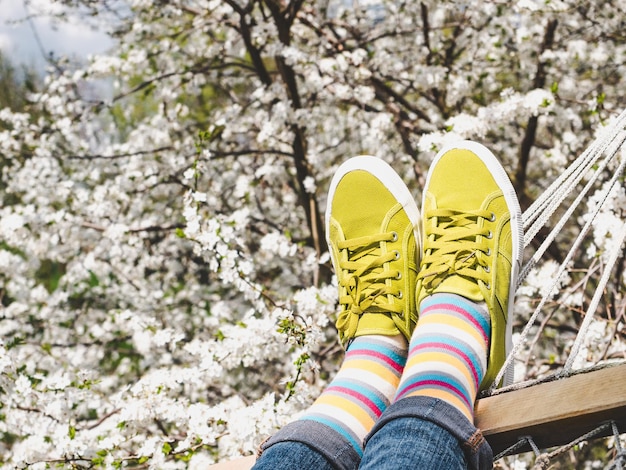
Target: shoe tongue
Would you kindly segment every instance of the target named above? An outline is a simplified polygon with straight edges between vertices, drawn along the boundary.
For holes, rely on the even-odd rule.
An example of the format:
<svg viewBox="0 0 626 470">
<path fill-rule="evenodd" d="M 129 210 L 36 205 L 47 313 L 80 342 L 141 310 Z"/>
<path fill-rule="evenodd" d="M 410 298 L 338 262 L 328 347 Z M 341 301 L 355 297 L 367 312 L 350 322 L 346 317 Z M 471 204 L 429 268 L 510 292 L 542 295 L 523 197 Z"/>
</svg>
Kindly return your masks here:
<svg viewBox="0 0 626 470">
<path fill-rule="evenodd" d="M 381 218 L 372 216 L 372 190 L 377 195 L 376 204 L 385 209 L 385 213 L 397 203 L 392 194 L 378 180 L 372 179 L 371 173 L 364 171 L 353 171 L 343 177 L 340 184 L 349 186 L 350 190 L 336 191 L 333 201 L 333 211 L 341 215 L 341 228 L 346 239 L 355 239 L 381 233 Z M 367 265 L 382 254 L 374 242 L 360 253 L 357 261 L 362 265 Z M 376 267 L 374 271 L 379 272 L 383 267 Z M 369 286 L 367 291 L 375 287 Z"/>
<path fill-rule="evenodd" d="M 438 286 L 431 291 L 427 290 L 428 295 L 439 293 L 451 293 L 459 295 L 474 301 L 483 301 L 485 300 L 476 282 L 476 281 L 466 279 L 465 277 L 458 275 L 450 275 L 445 278 Z"/>
<path fill-rule="evenodd" d="M 397 202 L 394 197 L 385 187 L 382 183 L 372 177 L 368 171 L 353 171 L 343 177 L 339 184 L 348 186 L 350 190 L 337 190 L 334 195 L 332 213 L 341 214 L 341 225 L 346 238 L 357 238 L 381 232 L 382 214 L 387 213 Z M 372 194 L 376 194 L 376 207 L 372 207 Z M 380 217 L 372 217 L 372 213 L 381 214 Z"/>
<path fill-rule="evenodd" d="M 448 191 L 437 191 L 436 198 L 438 207 L 444 207 L 462 210 L 471 210 L 481 207 L 485 200 L 485 194 L 499 189 L 489 169 L 485 164 L 477 165 L 477 159 L 473 151 L 462 149 L 454 149 L 448 153 L 448 158 L 441 159 L 437 166 L 438 171 L 430 182 L 430 187 L 446 187 Z M 480 190 L 472 190 L 477 181 L 481 184 Z M 472 172 L 468 173 L 466 168 L 471 168 Z"/>
<path fill-rule="evenodd" d="M 366 313 L 362 315 L 359 321 L 355 337 L 358 336 L 378 334 L 389 336 L 393 336 L 400 333 L 400 331 L 396 326 L 390 316 L 377 314 L 371 315 Z"/>
</svg>

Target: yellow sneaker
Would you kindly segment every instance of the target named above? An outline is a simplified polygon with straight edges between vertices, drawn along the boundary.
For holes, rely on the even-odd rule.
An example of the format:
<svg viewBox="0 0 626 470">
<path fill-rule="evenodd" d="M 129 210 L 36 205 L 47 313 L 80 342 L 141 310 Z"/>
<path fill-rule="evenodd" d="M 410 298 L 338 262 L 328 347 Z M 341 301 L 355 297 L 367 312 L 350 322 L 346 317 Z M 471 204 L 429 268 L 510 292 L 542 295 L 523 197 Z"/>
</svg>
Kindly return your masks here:
<svg viewBox="0 0 626 470">
<path fill-rule="evenodd" d="M 338 281 L 340 310 L 336 324 L 340 340 L 345 347 L 353 337 L 374 334 L 392 336 L 402 333 L 409 341 L 417 319 L 417 312 L 415 298 L 415 286 L 419 260 L 419 211 L 412 195 L 401 179 L 389 165 L 379 158 L 368 156 L 358 156 L 350 159 L 340 166 L 330 184 L 326 214 L 326 236 Z"/>
<path fill-rule="evenodd" d="M 511 334 L 513 302 L 523 253 L 523 232 L 520 207 L 513 187 L 505 171 L 496 158 L 488 149 L 477 143 L 465 141 L 441 150 L 430 167 L 423 195 L 423 251 L 416 289 L 418 307 L 423 297 L 441 292 L 457 294 L 476 302 L 485 302 L 491 318 L 491 336 L 486 373 L 481 385 L 482 390 L 491 385 L 503 364 L 511 347 Z M 503 384 L 512 382 L 512 368 L 508 368 Z"/>
</svg>

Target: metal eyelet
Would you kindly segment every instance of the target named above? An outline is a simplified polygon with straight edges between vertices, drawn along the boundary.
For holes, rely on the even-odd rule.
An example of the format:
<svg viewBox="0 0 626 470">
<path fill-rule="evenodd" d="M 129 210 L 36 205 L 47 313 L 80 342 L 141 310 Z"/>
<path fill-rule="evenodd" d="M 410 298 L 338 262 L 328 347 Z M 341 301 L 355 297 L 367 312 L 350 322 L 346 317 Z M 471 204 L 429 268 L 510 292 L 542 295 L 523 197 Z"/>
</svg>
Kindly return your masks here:
<svg viewBox="0 0 626 470">
<path fill-rule="evenodd" d="M 398 250 L 394 250 L 395 258 L 395 260 L 399 260 L 401 255 L 400 256 L 400 252 Z"/>
<path fill-rule="evenodd" d="M 485 254 L 487 255 L 485 256 L 490 256 L 492 252 L 490 248 L 487 248 L 487 250 Z"/>
<path fill-rule="evenodd" d="M 485 287 L 487 290 L 491 290 L 491 284 L 489 283 L 485 283 Z"/>
<path fill-rule="evenodd" d="M 483 266 L 483 270 L 487 273 L 491 272 L 490 271 L 490 267 L 488 266 Z"/>
<path fill-rule="evenodd" d="M 399 299 L 402 299 L 403 298 L 403 294 L 402 291 L 399 291 L 397 295 L 395 296 Z"/>
<path fill-rule="evenodd" d="M 393 231 L 391 234 L 392 236 L 392 240 L 390 241 L 395 242 L 398 240 L 398 236 L 397 232 Z"/>
<path fill-rule="evenodd" d="M 398 280 L 402 279 L 402 274 L 399 270 L 396 275 L 395 279 Z"/>
<path fill-rule="evenodd" d="M 489 239 L 492 239 L 493 237 L 493 232 L 491 231 L 490 230 L 487 236 L 485 236 Z"/>
<path fill-rule="evenodd" d="M 495 222 L 496 218 L 496 217 L 495 213 L 491 212 L 490 218 L 489 221 L 491 222 Z"/>
</svg>

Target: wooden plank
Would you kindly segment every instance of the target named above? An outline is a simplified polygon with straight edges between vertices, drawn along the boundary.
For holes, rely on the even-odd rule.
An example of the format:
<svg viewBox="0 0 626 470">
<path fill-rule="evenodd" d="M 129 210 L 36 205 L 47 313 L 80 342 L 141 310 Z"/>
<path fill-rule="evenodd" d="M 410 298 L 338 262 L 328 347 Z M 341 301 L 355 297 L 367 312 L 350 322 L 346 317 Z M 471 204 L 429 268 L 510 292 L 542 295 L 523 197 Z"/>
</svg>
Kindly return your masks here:
<svg viewBox="0 0 626 470">
<path fill-rule="evenodd" d="M 536 445 L 542 449 L 566 444 L 592 430 L 604 422 L 612 420 L 617 423 L 620 432 L 626 432 L 626 365 L 619 365 L 589 372 L 478 400 L 476 405 L 475 424 L 480 428 L 496 455 L 514 444 L 523 436 L 531 436 Z M 520 450 L 529 451 L 529 447 Z"/>
<path fill-rule="evenodd" d="M 229 461 L 219 463 L 209 466 L 207 470 L 247 470 L 251 469 L 255 462 L 256 458 L 255 456 L 249 456 L 247 457 L 239 458 Z"/>
<path fill-rule="evenodd" d="M 475 409 L 475 425 L 480 428 L 496 455 L 514 444 L 523 436 L 531 436 L 538 447 L 542 449 L 566 444 L 592 430 L 604 422 L 613 420 L 617 423 L 620 432 L 626 432 L 626 365 L 618 365 L 532 386 L 527 388 L 508 392 L 478 400 Z M 250 456 L 210 466 L 209 470 L 248 470 L 254 465 L 255 457 Z M 530 447 L 518 449 L 518 452 L 531 451 Z"/>
</svg>

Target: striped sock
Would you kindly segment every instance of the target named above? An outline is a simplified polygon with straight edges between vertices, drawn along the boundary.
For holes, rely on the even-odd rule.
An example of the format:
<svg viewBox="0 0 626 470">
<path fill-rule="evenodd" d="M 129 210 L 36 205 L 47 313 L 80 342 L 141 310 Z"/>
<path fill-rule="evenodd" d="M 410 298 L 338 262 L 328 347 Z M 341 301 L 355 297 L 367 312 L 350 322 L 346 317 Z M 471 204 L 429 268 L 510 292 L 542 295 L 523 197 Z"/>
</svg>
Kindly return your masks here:
<svg viewBox="0 0 626 470">
<path fill-rule="evenodd" d="M 419 320 L 411 338 L 406 366 L 398 390 L 395 401 L 408 396 L 428 396 L 438 398 L 452 405 L 460 411 L 473 423 L 474 404 L 479 386 L 485 373 L 491 326 L 490 317 L 483 304 L 478 304 L 458 295 L 441 293 L 424 298 L 420 306 Z"/>
<path fill-rule="evenodd" d="M 363 440 L 372 428 L 375 422 L 389 404 L 396 392 L 406 358 L 407 346 L 405 338 L 401 335 L 394 336 L 368 335 L 355 338 L 347 349 L 345 358 L 336 376 L 301 419 L 312 420 L 327 425 L 339 433 L 350 442 L 360 456 L 363 452 Z"/>
</svg>

